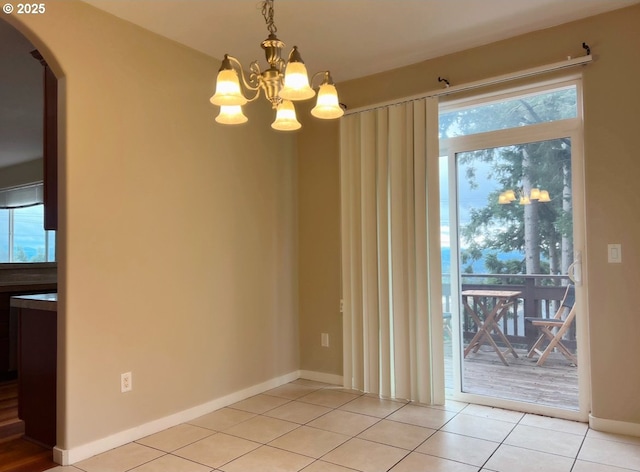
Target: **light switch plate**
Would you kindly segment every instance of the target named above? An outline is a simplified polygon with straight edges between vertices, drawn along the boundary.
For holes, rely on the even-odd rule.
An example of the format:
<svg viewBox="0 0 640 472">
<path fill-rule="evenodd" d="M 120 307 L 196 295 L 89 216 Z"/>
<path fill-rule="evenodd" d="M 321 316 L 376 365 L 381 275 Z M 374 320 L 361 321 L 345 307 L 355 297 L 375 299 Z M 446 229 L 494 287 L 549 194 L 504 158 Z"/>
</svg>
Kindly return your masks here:
<svg viewBox="0 0 640 472">
<path fill-rule="evenodd" d="M 622 259 L 621 254 L 621 244 L 609 244 L 608 247 L 608 262 L 611 263 L 621 263 Z"/>
</svg>

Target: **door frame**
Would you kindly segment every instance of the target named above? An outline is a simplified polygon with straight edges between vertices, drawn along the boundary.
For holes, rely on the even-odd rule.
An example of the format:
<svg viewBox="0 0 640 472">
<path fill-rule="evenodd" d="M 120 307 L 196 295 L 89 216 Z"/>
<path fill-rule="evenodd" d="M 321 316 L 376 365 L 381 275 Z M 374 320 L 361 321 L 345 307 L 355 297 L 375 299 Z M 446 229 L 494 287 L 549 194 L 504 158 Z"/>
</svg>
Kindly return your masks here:
<svg viewBox="0 0 640 472">
<path fill-rule="evenodd" d="M 590 361 L 588 341 L 588 284 L 586 278 L 585 261 L 581 256 L 586 253 L 586 221 L 584 180 L 583 124 L 582 101 L 582 85 L 579 75 L 560 80 L 504 92 L 453 101 L 440 106 L 440 111 L 466 107 L 499 98 L 505 98 L 571 85 L 576 86 L 578 117 L 570 119 L 532 125 L 440 140 L 440 157 L 447 156 L 449 171 L 448 180 L 451 262 L 451 322 L 459 334 L 460 322 L 460 282 L 459 239 L 457 214 L 458 200 L 456 154 L 481 149 L 493 148 L 568 137 L 572 143 L 571 163 L 572 179 L 573 240 L 576 265 L 575 272 L 579 277 L 576 283 L 576 302 L 579 308 L 576 317 L 576 328 L 577 348 L 580 353 L 580 362 L 578 366 L 579 410 L 568 410 L 529 403 L 462 392 L 461 366 L 462 360 L 462 344 L 459 335 L 453 335 L 453 364 L 454 383 L 453 400 L 485 405 L 586 422 L 590 412 Z M 441 360 L 444 364 L 444 353 Z"/>
</svg>

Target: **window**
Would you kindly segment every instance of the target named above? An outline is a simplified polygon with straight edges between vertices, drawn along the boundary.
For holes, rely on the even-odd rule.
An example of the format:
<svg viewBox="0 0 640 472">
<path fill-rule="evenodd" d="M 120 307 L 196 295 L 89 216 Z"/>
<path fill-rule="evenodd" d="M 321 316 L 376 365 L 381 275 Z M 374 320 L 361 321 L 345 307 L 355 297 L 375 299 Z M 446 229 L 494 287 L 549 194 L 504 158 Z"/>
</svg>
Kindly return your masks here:
<svg viewBox="0 0 640 472">
<path fill-rule="evenodd" d="M 545 90 L 517 95 L 492 101 L 485 101 L 481 104 L 475 103 L 462 107 L 457 107 L 450 111 L 440 112 L 439 119 L 441 126 L 441 139 L 520 127 L 552 122 L 560 120 L 576 118 L 578 115 L 576 95 L 576 87 L 572 85 L 552 90 Z"/>
<path fill-rule="evenodd" d="M 0 242 L 0 263 L 19 262 L 33 263 L 38 262 L 55 262 L 55 231 L 44 231 L 44 206 L 41 200 L 41 184 L 32 185 L 2 190 L 0 192 Z"/>
</svg>

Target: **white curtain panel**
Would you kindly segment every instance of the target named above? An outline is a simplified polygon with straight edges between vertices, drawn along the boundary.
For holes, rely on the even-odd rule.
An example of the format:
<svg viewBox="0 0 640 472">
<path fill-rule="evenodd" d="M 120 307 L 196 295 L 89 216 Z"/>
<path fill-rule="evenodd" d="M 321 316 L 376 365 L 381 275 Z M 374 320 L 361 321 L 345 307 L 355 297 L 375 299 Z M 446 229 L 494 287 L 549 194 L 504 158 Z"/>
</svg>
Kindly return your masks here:
<svg viewBox="0 0 640 472">
<path fill-rule="evenodd" d="M 438 168 L 438 110 L 437 97 L 417 100 L 349 115 L 341 119 L 340 135 L 342 256 L 344 359 L 344 386 L 386 397 L 406 399 L 423 403 L 442 403 L 444 399 L 442 355 L 436 363 L 433 354 L 438 348 L 442 352 L 442 318 L 440 252 Z"/>
</svg>

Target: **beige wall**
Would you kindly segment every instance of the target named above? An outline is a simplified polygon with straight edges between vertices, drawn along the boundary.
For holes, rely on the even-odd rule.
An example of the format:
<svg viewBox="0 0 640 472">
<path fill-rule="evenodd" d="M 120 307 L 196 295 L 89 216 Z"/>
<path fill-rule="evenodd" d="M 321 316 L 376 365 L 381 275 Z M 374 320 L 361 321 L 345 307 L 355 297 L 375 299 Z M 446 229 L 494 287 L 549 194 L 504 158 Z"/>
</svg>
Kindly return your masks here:
<svg viewBox="0 0 640 472">
<path fill-rule="evenodd" d="M 0 189 L 5 188 L 13 187 L 35 182 L 42 181 L 43 177 L 43 162 L 41 158 L 28 161 L 23 163 L 1 168 L 0 171 Z"/>
<path fill-rule="evenodd" d="M 341 280 L 340 257 L 340 194 L 338 156 L 339 150 L 338 121 L 325 121 L 306 119 L 298 138 L 299 149 L 304 150 L 298 154 L 299 254 L 299 292 L 301 360 L 301 369 L 340 375 L 342 371 L 342 321 L 339 306 Z M 321 347 L 321 333 L 329 334 L 329 347 Z"/>
<path fill-rule="evenodd" d="M 216 111 L 208 102 L 219 63 L 208 57 L 140 29 L 79 2 L 48 3 L 46 15 L 9 18 L 40 50 L 62 80 L 61 228 L 59 232 L 60 330 L 60 392 L 58 448 L 70 449 L 298 370 L 297 275 L 296 246 L 295 139 L 270 130 L 271 108 L 263 101 L 248 106 L 249 125 L 231 129 L 213 123 Z M 133 392 L 121 395 L 119 388 L 120 373 L 133 372 Z"/>
<path fill-rule="evenodd" d="M 584 69 L 587 248 L 585 263 L 589 292 L 589 315 L 593 415 L 600 418 L 640 424 L 640 370 L 636 367 L 638 338 L 640 334 L 640 310 L 637 300 L 637 292 L 640 285 L 640 254 L 636 246 L 640 236 L 638 173 L 640 166 L 637 139 L 640 73 L 640 27 L 640 5 L 630 8 L 447 56 L 363 79 L 337 84 L 342 99 L 351 109 L 439 89 L 438 76 L 446 77 L 454 85 L 563 60 L 567 55 L 577 56 L 585 54 L 581 46 L 583 40 L 591 46 L 595 61 Z M 310 130 L 300 139 L 298 181 L 300 200 L 300 254 L 301 265 L 300 282 L 300 323 L 302 330 L 301 368 L 306 369 L 323 368 L 326 373 L 342 373 L 342 359 L 329 351 L 325 355 L 317 347 L 320 329 L 337 333 L 341 328 L 335 302 L 340 296 L 339 279 L 339 217 L 337 213 L 338 163 L 336 130 L 329 137 L 326 130 Z M 607 264 L 607 243 L 622 243 L 623 264 Z"/>
</svg>

